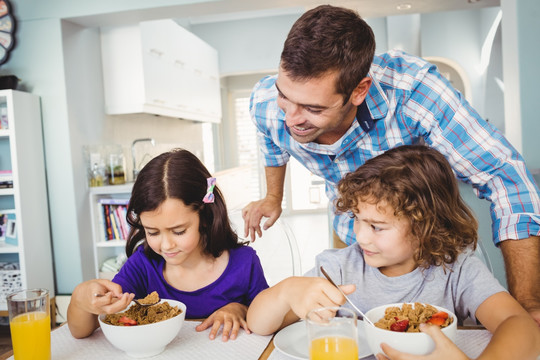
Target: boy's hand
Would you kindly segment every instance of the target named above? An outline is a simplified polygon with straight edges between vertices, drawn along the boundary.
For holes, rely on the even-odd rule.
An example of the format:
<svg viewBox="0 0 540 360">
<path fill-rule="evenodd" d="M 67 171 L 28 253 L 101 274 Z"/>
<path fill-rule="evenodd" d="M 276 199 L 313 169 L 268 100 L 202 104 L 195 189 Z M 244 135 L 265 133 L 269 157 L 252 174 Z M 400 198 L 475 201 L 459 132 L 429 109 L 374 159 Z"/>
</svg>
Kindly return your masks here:
<svg viewBox="0 0 540 360">
<path fill-rule="evenodd" d="M 376 356 L 378 360 L 384 360 L 388 359 L 395 360 L 470 360 L 450 339 L 443 334 L 439 326 L 430 324 L 421 324 L 419 329 L 423 332 L 428 334 L 435 341 L 435 348 L 433 352 L 427 355 L 422 356 L 403 353 L 396 350 L 384 343 L 381 344 L 381 348 L 387 356 L 380 354 Z"/>
<path fill-rule="evenodd" d="M 215 337 L 223 324 L 222 340 L 226 342 L 229 338 L 232 340 L 236 339 L 241 326 L 249 335 L 250 331 L 248 328 L 246 320 L 247 306 L 239 303 L 230 303 L 219 309 L 209 316 L 209 317 L 196 327 L 196 331 L 203 331 L 212 326 L 209 337 L 212 341 Z"/>
<path fill-rule="evenodd" d="M 309 311 L 317 308 L 331 306 L 340 306 L 344 304 L 346 300 L 340 292 L 327 280 L 322 278 L 308 277 L 295 277 L 288 280 L 286 291 L 282 293 L 283 300 L 287 302 L 294 313 L 299 317 L 304 319 Z M 356 289 L 354 285 L 340 285 L 341 289 L 347 294 L 353 293 Z"/>
</svg>

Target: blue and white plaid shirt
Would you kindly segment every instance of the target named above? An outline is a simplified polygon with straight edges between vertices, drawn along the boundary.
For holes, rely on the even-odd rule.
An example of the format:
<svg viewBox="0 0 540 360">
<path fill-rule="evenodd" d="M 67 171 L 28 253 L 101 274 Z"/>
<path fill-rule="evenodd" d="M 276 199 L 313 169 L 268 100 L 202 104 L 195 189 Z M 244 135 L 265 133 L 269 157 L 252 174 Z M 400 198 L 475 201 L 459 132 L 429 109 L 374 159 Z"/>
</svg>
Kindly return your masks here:
<svg viewBox="0 0 540 360">
<path fill-rule="evenodd" d="M 355 170 L 367 160 L 399 145 L 418 143 L 422 137 L 426 144 L 438 150 L 448 159 L 458 179 L 473 185 L 477 196 L 491 201 L 492 230 L 495 243 L 508 239 L 518 239 L 540 234 L 540 193 L 521 156 L 498 130 L 482 119 L 458 91 L 454 90 L 446 79 L 439 74 L 435 66 L 419 58 L 397 51 L 392 51 L 375 57 L 369 75 L 373 81 L 365 101 L 358 109 L 357 119 L 343 136 L 331 146 L 314 143 L 299 144 L 291 137 L 285 123 L 285 114 L 277 105 L 276 76 L 265 77 L 255 86 L 251 96 L 250 112 L 257 129 L 259 144 L 265 167 L 285 166 L 291 155 L 313 173 L 326 180 L 326 193 L 333 206 L 337 195 L 337 183 L 347 173 Z M 346 213 L 335 217 L 333 226 L 338 236 L 348 244 L 354 243 L 353 221 Z"/>
</svg>

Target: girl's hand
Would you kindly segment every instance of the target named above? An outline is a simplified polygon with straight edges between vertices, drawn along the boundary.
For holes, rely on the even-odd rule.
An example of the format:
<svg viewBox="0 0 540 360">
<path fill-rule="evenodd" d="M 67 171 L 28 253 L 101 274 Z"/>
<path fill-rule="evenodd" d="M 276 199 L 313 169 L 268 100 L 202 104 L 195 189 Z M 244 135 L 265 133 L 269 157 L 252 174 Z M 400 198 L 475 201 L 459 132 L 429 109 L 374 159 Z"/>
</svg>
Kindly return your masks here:
<svg viewBox="0 0 540 360">
<path fill-rule="evenodd" d="M 443 334 L 439 326 L 430 324 L 420 324 L 420 330 L 430 336 L 435 341 L 435 348 L 433 352 L 427 355 L 421 356 L 408 354 L 397 351 L 385 343 L 381 344 L 382 349 L 386 355 L 380 354 L 376 356 L 378 360 L 387 360 L 385 359 L 397 360 L 470 360 L 450 339 Z"/>
<path fill-rule="evenodd" d="M 100 279 L 87 281 L 80 284 L 76 287 L 73 293 L 71 302 L 77 307 L 82 310 L 95 315 L 104 314 L 112 314 L 124 310 L 130 303 L 136 295 L 122 292 L 121 286 L 108 280 Z M 101 294 L 101 297 L 97 297 L 96 294 Z"/>
<path fill-rule="evenodd" d="M 249 335 L 250 331 L 246 323 L 247 306 L 239 303 L 230 303 L 216 311 L 200 324 L 196 328 L 197 331 L 203 331 L 212 326 L 209 337 L 212 341 L 215 337 L 223 324 L 222 340 L 226 342 L 229 338 L 233 340 L 237 337 L 240 327 L 242 327 Z"/>
</svg>

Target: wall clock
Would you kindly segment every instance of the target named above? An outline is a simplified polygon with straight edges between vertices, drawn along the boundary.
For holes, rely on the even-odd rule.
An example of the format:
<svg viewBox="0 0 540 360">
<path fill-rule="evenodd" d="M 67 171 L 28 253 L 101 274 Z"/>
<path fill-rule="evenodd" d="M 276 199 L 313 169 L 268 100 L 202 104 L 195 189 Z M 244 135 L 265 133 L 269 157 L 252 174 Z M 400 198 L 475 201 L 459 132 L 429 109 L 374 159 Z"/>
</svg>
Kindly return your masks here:
<svg viewBox="0 0 540 360">
<path fill-rule="evenodd" d="M 12 9 L 10 5 L 8 0 L 0 0 L 0 65 L 4 63 L 8 60 L 9 53 L 12 49 L 14 45 L 15 41 L 15 19 L 12 13 Z"/>
</svg>

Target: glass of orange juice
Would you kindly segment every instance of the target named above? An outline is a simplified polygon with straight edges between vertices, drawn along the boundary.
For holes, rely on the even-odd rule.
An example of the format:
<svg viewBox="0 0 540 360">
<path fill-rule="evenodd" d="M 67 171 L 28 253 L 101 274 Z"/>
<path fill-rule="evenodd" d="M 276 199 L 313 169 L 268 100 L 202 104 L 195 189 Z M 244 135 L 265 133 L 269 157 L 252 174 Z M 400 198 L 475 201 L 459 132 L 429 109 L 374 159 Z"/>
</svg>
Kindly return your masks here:
<svg viewBox="0 0 540 360">
<path fill-rule="evenodd" d="M 7 296 L 7 301 L 13 350 L 15 360 L 51 360 L 51 329 L 49 299 L 49 291 L 45 289 L 28 289 L 18 291 Z"/>
<path fill-rule="evenodd" d="M 310 311 L 306 317 L 306 321 L 308 332 L 310 360 L 329 360 L 333 359 L 348 360 L 358 360 L 357 325 L 357 316 L 352 310 L 340 307 L 324 307 Z"/>
</svg>

